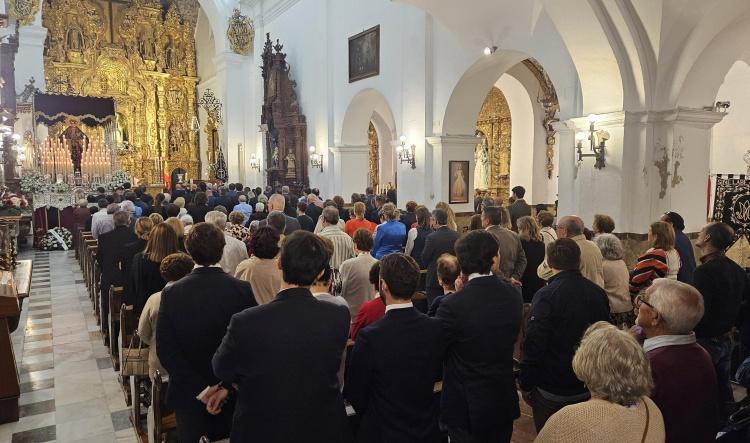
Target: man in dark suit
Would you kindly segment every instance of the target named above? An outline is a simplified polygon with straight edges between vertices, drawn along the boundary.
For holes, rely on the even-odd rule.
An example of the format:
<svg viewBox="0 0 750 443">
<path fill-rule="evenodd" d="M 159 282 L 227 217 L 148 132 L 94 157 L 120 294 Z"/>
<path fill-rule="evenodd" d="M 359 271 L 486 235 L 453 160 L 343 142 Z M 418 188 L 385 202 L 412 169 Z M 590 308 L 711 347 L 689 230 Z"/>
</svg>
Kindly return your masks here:
<svg viewBox="0 0 750 443">
<path fill-rule="evenodd" d="M 101 279 L 100 283 L 101 293 L 101 299 L 100 306 L 102 311 L 109 312 L 109 296 L 110 286 L 123 286 L 125 282 L 125 274 L 126 264 L 136 252 L 124 246 L 136 242 L 137 236 L 130 227 L 130 214 L 125 211 L 118 211 L 113 215 L 114 229 L 99 236 L 97 258 L 101 271 Z M 128 257 L 128 251 L 132 253 Z"/>
<path fill-rule="evenodd" d="M 281 194 L 273 194 L 268 202 L 268 213 L 270 214 L 275 211 L 284 213 L 286 202 L 284 198 Z M 284 214 L 286 221 L 285 226 L 284 235 L 288 235 L 297 230 L 301 229 L 299 222 L 297 219 Z M 267 220 L 261 220 L 258 227 L 262 227 L 267 225 Z"/>
<path fill-rule="evenodd" d="M 465 282 L 455 295 L 444 298 L 435 316 L 443 322 L 446 346 L 443 386 L 441 397 L 441 427 L 449 436 L 452 443 L 470 443 L 509 442 L 513 431 L 513 421 L 521 415 L 513 372 L 513 357 L 514 345 L 520 328 L 522 312 L 522 295 L 510 285 L 492 274 L 492 268 L 498 266 L 497 239 L 488 231 L 476 230 L 463 235 L 455 244 L 455 251 L 462 272 L 461 280 Z"/>
<path fill-rule="evenodd" d="M 387 443 L 396 442 L 413 442 L 428 443 L 439 442 L 441 438 L 437 423 L 438 405 L 433 391 L 434 383 L 442 377 L 443 345 L 441 323 L 417 311 L 410 300 L 417 288 L 420 274 L 419 266 L 413 258 L 399 253 L 386 255 L 380 262 L 380 295 L 385 298 L 386 313 L 383 319 L 359 331 L 348 368 L 344 394 L 360 418 L 360 424 L 357 434 L 357 442 Z"/>
<path fill-rule="evenodd" d="M 405 206 L 406 212 L 401 215 L 400 220 L 406 227 L 407 233 L 411 229 L 413 224 L 416 223 L 416 214 L 415 212 L 418 205 L 415 201 L 408 201 Z"/>
<path fill-rule="evenodd" d="M 232 428 L 231 441 L 293 443 L 298 442 L 319 443 L 333 443 L 346 441 L 346 415 L 338 377 L 343 352 L 346 344 L 350 319 L 349 310 L 344 306 L 317 300 L 308 289 L 316 279 L 322 276 L 329 264 L 330 257 L 322 240 L 314 234 L 300 230 L 286 237 L 279 260 L 283 280 L 281 290 L 272 302 L 245 311 L 233 317 L 225 336 L 213 359 L 213 367 L 217 376 L 238 385 L 238 399 Z M 208 403 L 209 412 L 217 412 L 230 391 L 222 388 Z"/>
<path fill-rule="evenodd" d="M 437 260 L 442 254 L 446 253 L 454 255 L 454 245 L 459 237 L 459 234 L 447 227 L 448 216 L 445 210 L 439 209 L 435 209 L 432 213 L 432 219 L 435 231 L 429 234 L 426 238 L 422 254 L 422 263 L 427 266 L 426 287 L 426 291 L 428 299 L 428 304 L 431 304 L 435 297 L 443 294 L 443 290 L 437 278 Z"/>
<path fill-rule="evenodd" d="M 511 226 L 513 231 L 517 233 L 517 220 L 522 217 L 531 215 L 531 207 L 524 201 L 525 189 L 523 186 L 515 186 L 512 190 L 512 194 L 515 200 L 509 207 L 509 211 L 511 219 Z"/>
<path fill-rule="evenodd" d="M 234 402 L 228 402 L 220 414 L 212 415 L 207 412 L 205 404 L 195 398 L 205 389 L 209 388 L 202 401 L 207 401 L 221 386 L 234 381 L 218 378 L 213 372 L 211 360 L 223 337 L 232 316 L 256 304 L 250 284 L 232 277 L 223 271 L 217 264 L 221 260 L 225 241 L 224 233 L 214 225 L 206 223 L 198 223 L 190 230 L 185 241 L 186 249 L 196 263 L 196 267 L 193 272 L 172 285 L 164 288 L 158 318 L 158 332 L 156 336 L 157 354 L 170 379 L 167 397 L 169 404 L 176 412 L 178 438 L 180 442 L 197 442 L 203 434 L 213 441 L 229 437 Z"/>
<path fill-rule="evenodd" d="M 313 232 L 315 227 L 315 223 L 311 217 L 306 214 L 308 208 L 308 204 L 305 201 L 297 203 L 296 205 L 298 213 L 297 219 L 302 229 L 303 229 L 309 232 Z"/>
</svg>

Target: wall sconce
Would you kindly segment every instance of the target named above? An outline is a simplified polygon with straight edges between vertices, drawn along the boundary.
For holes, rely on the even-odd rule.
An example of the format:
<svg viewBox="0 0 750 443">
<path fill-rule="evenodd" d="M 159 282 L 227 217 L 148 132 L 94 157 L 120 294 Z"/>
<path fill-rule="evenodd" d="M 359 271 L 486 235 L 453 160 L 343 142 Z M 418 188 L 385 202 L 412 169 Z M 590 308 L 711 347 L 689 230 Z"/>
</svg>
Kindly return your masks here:
<svg viewBox="0 0 750 443">
<path fill-rule="evenodd" d="M 595 130 L 595 123 L 597 120 L 597 116 L 592 113 L 589 117 L 589 133 L 583 132 L 578 132 L 575 137 L 576 139 L 576 144 L 575 148 L 577 153 L 579 165 L 583 162 L 583 158 L 588 157 L 595 157 L 595 169 L 601 169 L 605 167 L 605 147 L 606 141 L 610 139 L 610 135 L 607 131 L 601 130 Z M 588 139 L 589 141 L 591 153 L 583 154 L 583 140 Z"/>
<path fill-rule="evenodd" d="M 400 135 L 400 145 L 398 145 L 396 150 L 398 157 L 400 163 L 407 163 L 411 164 L 411 169 L 416 169 L 415 160 L 415 153 L 416 145 L 414 144 L 411 145 L 410 149 L 406 149 L 406 140 L 407 140 L 405 135 Z"/>
<path fill-rule="evenodd" d="M 323 153 L 316 153 L 316 148 L 312 144 L 309 148 L 310 163 L 312 168 L 319 168 L 322 173 L 323 171 Z"/>
<path fill-rule="evenodd" d="M 255 169 L 256 171 L 260 171 L 260 162 L 255 153 L 251 153 L 250 156 L 249 163 L 250 169 Z"/>
<path fill-rule="evenodd" d="M 498 46 L 493 46 L 489 47 L 489 46 L 484 48 L 483 53 L 485 56 L 489 56 L 495 53 L 498 48 L 496 47 Z"/>
</svg>

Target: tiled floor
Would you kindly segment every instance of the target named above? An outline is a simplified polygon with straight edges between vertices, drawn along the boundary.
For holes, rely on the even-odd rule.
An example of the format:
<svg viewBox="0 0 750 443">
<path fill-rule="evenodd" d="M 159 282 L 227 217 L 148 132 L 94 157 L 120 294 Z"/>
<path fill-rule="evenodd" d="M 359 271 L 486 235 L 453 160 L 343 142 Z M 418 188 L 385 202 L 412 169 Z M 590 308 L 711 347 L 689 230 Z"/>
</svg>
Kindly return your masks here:
<svg viewBox="0 0 750 443">
<path fill-rule="evenodd" d="M 129 420 L 127 407 L 98 328 L 80 269 L 73 252 L 51 252 L 27 251 L 20 258 L 34 260 L 31 294 L 24 304 L 19 327 L 12 335 L 13 345 L 21 381 L 20 418 L 18 422 L 0 425 L 0 443 L 45 442 L 138 442 Z"/>
</svg>

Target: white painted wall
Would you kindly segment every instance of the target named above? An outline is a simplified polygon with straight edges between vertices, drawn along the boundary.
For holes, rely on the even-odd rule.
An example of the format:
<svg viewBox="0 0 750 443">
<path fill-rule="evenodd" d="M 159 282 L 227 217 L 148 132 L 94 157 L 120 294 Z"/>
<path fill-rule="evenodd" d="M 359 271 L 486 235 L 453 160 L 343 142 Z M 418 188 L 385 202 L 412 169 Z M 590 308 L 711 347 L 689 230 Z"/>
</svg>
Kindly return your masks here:
<svg viewBox="0 0 750 443">
<path fill-rule="evenodd" d="M 742 158 L 750 148 L 750 67 L 746 61 L 738 60 L 732 65 L 719 89 L 716 99 L 718 101 L 731 101 L 731 106 L 729 111 L 722 121 L 713 128 L 711 144 L 711 152 L 710 173 L 715 174 L 747 174 L 747 165 Z"/>
<path fill-rule="evenodd" d="M 511 187 L 522 185 L 526 190 L 529 201 L 533 201 L 533 154 L 535 145 L 534 134 L 534 114 L 531 101 L 525 88 L 518 80 L 507 74 L 503 74 L 495 85 L 502 91 L 507 101 L 511 114 L 511 145 L 510 168 L 510 181 Z"/>
</svg>

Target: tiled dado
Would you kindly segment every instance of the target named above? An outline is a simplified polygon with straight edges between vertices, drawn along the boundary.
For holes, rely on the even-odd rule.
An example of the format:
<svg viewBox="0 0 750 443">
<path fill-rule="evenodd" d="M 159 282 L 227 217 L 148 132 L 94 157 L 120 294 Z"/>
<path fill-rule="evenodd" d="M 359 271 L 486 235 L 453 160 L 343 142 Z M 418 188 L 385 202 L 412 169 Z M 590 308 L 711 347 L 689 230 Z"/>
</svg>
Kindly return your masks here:
<svg viewBox="0 0 750 443">
<path fill-rule="evenodd" d="M 40 252 L 22 252 L 20 259 L 34 259 L 34 270 L 30 296 L 24 304 L 19 327 L 12 335 L 21 385 L 21 392 L 18 422 L 0 425 L 0 443 L 45 442 L 138 442 L 120 388 L 100 337 L 93 315 L 88 315 L 91 311 L 91 305 L 80 269 L 72 251 Z"/>
</svg>

